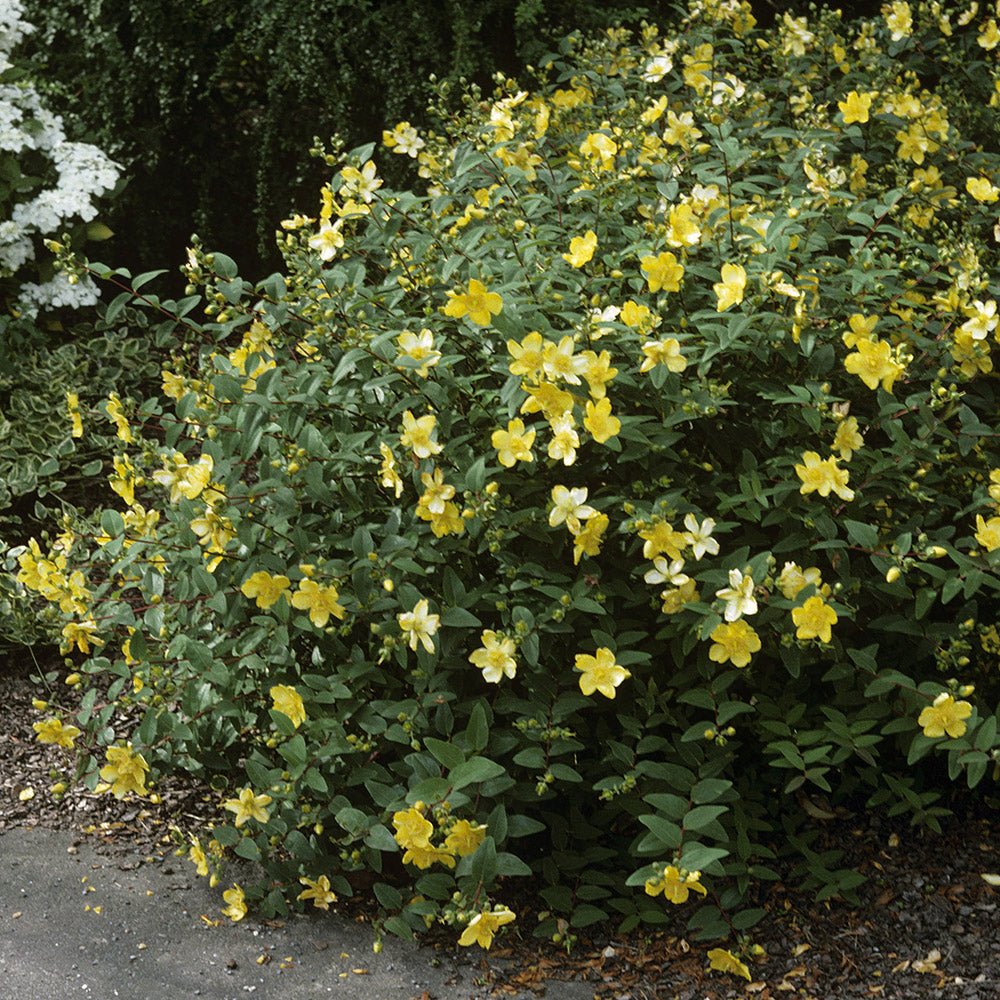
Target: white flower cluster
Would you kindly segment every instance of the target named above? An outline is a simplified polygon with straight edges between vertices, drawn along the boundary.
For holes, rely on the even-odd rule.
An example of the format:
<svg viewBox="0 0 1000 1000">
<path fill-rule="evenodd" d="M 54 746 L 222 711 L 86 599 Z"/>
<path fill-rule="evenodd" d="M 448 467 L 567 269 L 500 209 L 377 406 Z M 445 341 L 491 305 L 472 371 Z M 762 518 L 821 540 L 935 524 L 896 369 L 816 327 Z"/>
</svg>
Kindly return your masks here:
<svg viewBox="0 0 1000 1000">
<path fill-rule="evenodd" d="M 20 42 L 25 35 L 33 31 L 34 27 L 22 19 L 23 5 L 19 0 L 0 0 L 0 73 L 4 72 L 12 65 L 9 60 L 9 54 Z"/>
<path fill-rule="evenodd" d="M 40 236 L 55 235 L 70 221 L 90 222 L 97 213 L 96 199 L 114 189 L 122 169 L 95 145 L 67 141 L 62 119 L 48 110 L 34 86 L 27 82 L 0 83 L 0 156 L 18 156 L 30 150 L 43 155 L 49 162 L 54 184 L 33 194 L 28 200 L 6 206 L 7 218 L 0 223 L 0 277 L 10 277 L 35 256 L 35 242 Z M 40 308 L 88 306 L 97 300 L 96 288 L 89 281 L 71 285 L 63 274 L 43 284 L 24 283 L 16 307 L 26 317 L 33 318 Z M 35 29 L 23 19 L 22 0 L 0 0 L 0 76 L 13 66 L 10 55 L 26 34 Z"/>
</svg>

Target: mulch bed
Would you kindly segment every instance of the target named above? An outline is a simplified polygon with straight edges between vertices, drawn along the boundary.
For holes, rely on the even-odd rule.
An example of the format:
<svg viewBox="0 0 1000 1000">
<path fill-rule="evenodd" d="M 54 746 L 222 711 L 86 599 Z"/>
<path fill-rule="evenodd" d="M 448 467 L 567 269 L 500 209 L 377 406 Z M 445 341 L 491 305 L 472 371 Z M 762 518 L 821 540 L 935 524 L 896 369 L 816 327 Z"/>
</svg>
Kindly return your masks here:
<svg viewBox="0 0 1000 1000">
<path fill-rule="evenodd" d="M 749 961 L 752 983 L 708 972 L 705 953 L 713 944 L 691 943 L 683 934 L 683 907 L 678 908 L 676 925 L 657 932 L 637 931 L 620 938 L 608 931 L 582 935 L 570 955 L 551 943 L 507 935 L 480 962 L 482 977 L 492 983 L 498 997 L 527 989 L 542 993 L 551 979 L 585 979 L 601 1000 L 724 1000 L 737 997 L 773 998 L 919 1000 L 998 1000 L 1000 994 L 1000 891 L 982 879 L 982 873 L 1000 873 L 1000 830 L 987 814 L 949 820 L 941 835 L 926 834 L 876 815 L 861 815 L 823 825 L 826 844 L 849 844 L 847 857 L 869 880 L 859 891 L 861 906 L 814 902 L 810 896 L 777 885 L 770 888 L 764 904 L 769 915 L 749 933 L 752 941 L 765 949 L 765 955 Z M 48 790 L 69 769 L 69 752 L 36 742 L 31 724 L 39 718 L 30 701 L 42 695 L 28 678 L 36 667 L 29 661 L 0 663 L 0 832 L 15 826 L 39 826 L 73 831 L 118 857 L 167 853 L 175 845 L 169 829 L 198 830 L 217 815 L 218 795 L 190 780 L 163 778 L 156 787 L 161 802 L 121 800 L 72 787 L 57 801 Z M 453 931 L 431 936 L 443 949 L 453 945 Z M 528 931 L 531 915 L 522 911 L 517 925 Z M 72 692 L 58 691 L 62 703 L 72 700 Z"/>
</svg>

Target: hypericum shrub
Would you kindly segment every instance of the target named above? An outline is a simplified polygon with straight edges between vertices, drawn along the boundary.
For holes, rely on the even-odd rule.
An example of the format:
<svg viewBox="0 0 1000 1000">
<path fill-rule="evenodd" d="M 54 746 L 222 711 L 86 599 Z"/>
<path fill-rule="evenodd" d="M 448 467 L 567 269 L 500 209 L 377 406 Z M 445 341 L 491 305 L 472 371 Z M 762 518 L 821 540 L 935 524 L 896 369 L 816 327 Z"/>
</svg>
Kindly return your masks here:
<svg viewBox="0 0 1000 1000">
<path fill-rule="evenodd" d="M 97 290 L 90 278 L 54 272 L 52 257 L 42 249 L 43 237 L 70 232 L 78 244 L 85 239 L 103 239 L 111 234 L 107 227 L 96 221 L 97 199 L 113 191 L 119 179 L 119 168 L 97 146 L 68 141 L 61 118 L 50 111 L 24 68 L 11 61 L 14 51 L 34 28 L 23 19 L 23 0 L 0 0 L 0 214 L 0 290 L 4 306 L 0 321 L 0 359 L 8 364 L 23 344 L 31 340 L 39 312 L 93 305 L 97 300 Z"/>
<path fill-rule="evenodd" d="M 384 154 L 413 156 L 428 178 L 426 192 L 388 191 L 369 146 L 342 157 L 315 216 L 285 221 L 285 270 L 250 288 L 230 258 L 192 247 L 177 327 L 205 342 L 164 364 L 162 396 L 122 410 L 108 509 L 47 552 L 35 545 L 21 556 L 20 582 L 60 608 L 64 642 L 89 689 L 71 735 L 58 712 L 39 718 L 40 738 L 77 747 L 79 774 L 92 786 L 144 795 L 165 770 L 186 769 L 219 789 L 219 822 L 190 845 L 190 860 L 217 880 L 229 855 L 263 862 L 268 881 L 227 891 L 228 915 L 331 903 L 373 874 L 387 929 L 404 935 L 441 920 L 484 948 L 514 913 L 504 880 L 530 874 L 548 912 L 535 932 L 562 935 L 614 915 L 624 928 L 667 920 L 665 901 L 691 907 L 689 929 L 701 939 L 745 932 L 761 917 L 753 887 L 778 877 L 777 858 L 798 858 L 791 875 L 823 897 L 850 897 L 863 878 L 817 844 L 817 820 L 868 807 L 936 829 L 952 788 L 996 781 L 1000 462 L 995 438 L 1000 156 L 963 138 L 969 116 L 1000 122 L 996 16 L 894 2 L 880 18 L 845 27 L 835 14 L 785 19 L 763 38 L 744 3 L 696 2 L 676 35 L 613 33 L 562 52 L 532 93 L 511 82 L 436 142 L 403 123 L 386 133 Z M 717 951 L 718 967 L 747 973 L 734 954 Z"/>
</svg>

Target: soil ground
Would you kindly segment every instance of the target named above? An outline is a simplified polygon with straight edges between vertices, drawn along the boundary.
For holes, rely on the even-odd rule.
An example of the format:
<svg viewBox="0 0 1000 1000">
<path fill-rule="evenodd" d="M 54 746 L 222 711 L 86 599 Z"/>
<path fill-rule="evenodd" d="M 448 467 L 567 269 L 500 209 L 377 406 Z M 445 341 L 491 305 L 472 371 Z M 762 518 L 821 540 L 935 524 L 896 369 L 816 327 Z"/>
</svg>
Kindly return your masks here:
<svg viewBox="0 0 1000 1000">
<path fill-rule="evenodd" d="M 519 918 L 520 933 L 500 938 L 488 955 L 455 947 L 453 933 L 432 934 L 422 947 L 389 938 L 377 956 L 363 906 L 330 914 L 262 922 L 249 917 L 236 926 L 219 916 L 220 890 L 211 891 L 186 861 L 171 855 L 170 825 L 195 828 L 214 813 L 216 796 L 187 782 L 163 782 L 158 805 L 91 795 L 77 788 L 56 801 L 47 790 L 67 762 L 64 752 L 35 742 L 29 664 L 0 666 L 0 1000 L 61 1000 L 72 995 L 133 1000 L 272 998 L 311 1000 L 321 997 L 453 1000 L 538 994 L 556 1000 L 729 1000 L 734 997 L 913 1000 L 998 1000 L 1000 993 L 1000 891 L 981 876 L 1000 872 L 1000 830 L 987 814 L 948 821 L 941 835 L 922 834 L 877 815 L 854 815 L 823 825 L 823 843 L 848 845 L 849 862 L 868 876 L 857 905 L 817 903 L 804 894 L 773 885 L 764 902 L 768 917 L 751 932 L 765 954 L 750 962 L 752 982 L 707 971 L 707 945 L 685 937 L 682 913 L 664 930 L 615 936 L 611 928 L 582 936 L 569 956 L 553 944 L 530 938 L 530 913 Z"/>
</svg>

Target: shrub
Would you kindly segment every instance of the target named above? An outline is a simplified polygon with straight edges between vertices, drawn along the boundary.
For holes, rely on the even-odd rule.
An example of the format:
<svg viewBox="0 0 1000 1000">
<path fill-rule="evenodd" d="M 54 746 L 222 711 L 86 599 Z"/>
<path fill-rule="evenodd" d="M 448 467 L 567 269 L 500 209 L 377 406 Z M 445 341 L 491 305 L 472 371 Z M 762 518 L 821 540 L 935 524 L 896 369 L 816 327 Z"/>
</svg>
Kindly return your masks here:
<svg viewBox="0 0 1000 1000">
<path fill-rule="evenodd" d="M 90 688 L 76 721 L 80 776 L 92 786 L 144 793 L 165 770 L 185 769 L 220 790 L 219 823 L 189 846 L 192 862 L 216 879 L 229 855 L 264 863 L 267 881 L 228 890 L 228 915 L 320 905 L 370 882 L 391 931 L 406 935 L 442 920 L 485 948 L 512 915 L 505 879 L 531 875 L 548 912 L 535 931 L 563 935 L 614 915 L 625 929 L 669 919 L 660 896 L 690 908 L 689 930 L 700 939 L 743 933 L 762 917 L 755 890 L 792 857 L 791 877 L 826 898 L 850 898 L 863 878 L 818 844 L 815 818 L 865 806 L 936 830 L 953 780 L 973 788 L 997 777 L 997 563 L 1000 535 L 995 378 L 999 156 L 965 139 L 967 121 L 997 120 L 996 19 L 946 16 L 933 5 L 889 4 L 883 17 L 846 27 L 835 14 L 785 19 L 765 39 L 742 3 L 695 3 L 676 34 L 611 32 L 586 44 L 567 42 L 530 94 L 510 81 L 434 140 L 402 124 L 385 132 L 386 153 L 416 159 L 428 181 L 425 193 L 388 190 L 367 146 L 340 158 L 316 217 L 285 221 L 285 269 L 252 288 L 228 256 L 191 247 L 180 326 L 204 345 L 175 358 L 163 375 L 163 394 L 126 413 L 111 487 L 120 498 L 51 554 L 36 546 L 21 556 L 20 583 L 62 607 L 64 645 Z M 49 739 L 63 732 L 59 715 L 38 721 Z"/>
</svg>

